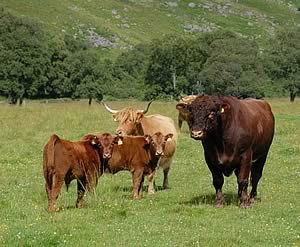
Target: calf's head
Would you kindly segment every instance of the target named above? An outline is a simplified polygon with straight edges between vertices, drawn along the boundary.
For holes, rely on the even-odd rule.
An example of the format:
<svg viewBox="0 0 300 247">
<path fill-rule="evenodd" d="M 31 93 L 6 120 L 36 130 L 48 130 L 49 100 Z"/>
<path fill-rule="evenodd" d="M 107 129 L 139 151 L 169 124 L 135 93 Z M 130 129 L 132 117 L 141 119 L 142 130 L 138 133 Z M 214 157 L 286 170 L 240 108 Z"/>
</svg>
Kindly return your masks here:
<svg viewBox="0 0 300 247">
<path fill-rule="evenodd" d="M 106 110 L 112 113 L 113 120 L 119 122 L 119 125 L 116 130 L 116 134 L 120 136 L 129 135 L 143 135 L 142 130 L 140 126 L 140 123 L 145 114 L 148 112 L 150 105 L 153 101 L 150 101 L 147 106 L 148 107 L 144 110 L 135 110 L 131 107 L 122 109 L 123 110 L 112 110 L 108 105 L 103 102 L 102 103 Z"/>
<path fill-rule="evenodd" d="M 97 135 L 88 135 L 84 136 L 81 140 L 85 141 L 89 141 L 92 146 L 97 149 L 98 149 L 100 154 L 101 154 L 102 158 L 106 160 L 111 158 L 113 150 L 114 145 L 119 143 L 121 137 L 117 136 L 112 136 L 112 135 L 108 133 L 103 133 L 105 134 Z"/>
<path fill-rule="evenodd" d="M 153 152 L 155 156 L 159 157 L 164 155 L 166 144 L 167 142 L 172 140 L 173 136 L 173 134 L 172 133 L 165 135 L 164 135 L 160 132 L 156 132 L 155 134 L 151 136 L 149 135 L 145 135 L 146 142 L 150 145 L 150 148 Z"/>
<path fill-rule="evenodd" d="M 224 112 L 224 108 L 228 106 L 225 104 L 221 104 L 217 97 L 209 96 L 198 96 L 192 103 L 188 105 L 180 103 L 176 105 L 176 109 L 184 112 L 189 115 L 189 119 L 191 126 L 191 138 L 198 140 L 202 140 L 206 138 L 209 133 L 217 129 L 219 116 Z"/>
<path fill-rule="evenodd" d="M 99 142 L 100 153 L 102 154 L 102 158 L 106 160 L 110 159 L 112 155 L 114 146 L 115 145 L 121 142 L 122 137 L 116 136 L 112 136 L 112 135 L 108 133 L 101 134 L 103 135 L 98 136 Z"/>
</svg>

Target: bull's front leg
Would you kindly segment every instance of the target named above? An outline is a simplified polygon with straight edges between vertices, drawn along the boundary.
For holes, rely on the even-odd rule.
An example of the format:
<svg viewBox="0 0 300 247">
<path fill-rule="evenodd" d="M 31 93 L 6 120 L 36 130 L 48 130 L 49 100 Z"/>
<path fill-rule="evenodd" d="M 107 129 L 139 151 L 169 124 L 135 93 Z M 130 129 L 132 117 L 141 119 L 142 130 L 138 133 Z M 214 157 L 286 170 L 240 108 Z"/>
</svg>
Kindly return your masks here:
<svg viewBox="0 0 300 247">
<path fill-rule="evenodd" d="M 143 179 L 143 175 L 144 171 L 143 169 L 139 169 L 134 171 L 133 171 L 132 175 L 133 183 L 133 198 L 134 200 L 141 199 L 142 195 L 142 188 L 143 182 L 142 184 Z"/>
<path fill-rule="evenodd" d="M 238 194 L 240 198 L 240 207 L 243 208 L 247 208 L 251 207 L 251 206 L 247 190 L 248 186 L 248 182 L 250 171 L 252 155 L 252 151 L 251 153 L 250 151 L 243 154 L 242 157 L 239 170 L 238 179 Z"/>
<path fill-rule="evenodd" d="M 224 206 L 224 201 L 222 191 L 222 187 L 224 183 L 224 178 L 222 173 L 220 169 L 217 169 L 215 166 L 211 165 L 213 166 L 209 166 L 209 168 L 212 174 L 213 182 L 214 187 L 216 191 L 216 207 L 219 208 L 223 208 Z"/>
</svg>

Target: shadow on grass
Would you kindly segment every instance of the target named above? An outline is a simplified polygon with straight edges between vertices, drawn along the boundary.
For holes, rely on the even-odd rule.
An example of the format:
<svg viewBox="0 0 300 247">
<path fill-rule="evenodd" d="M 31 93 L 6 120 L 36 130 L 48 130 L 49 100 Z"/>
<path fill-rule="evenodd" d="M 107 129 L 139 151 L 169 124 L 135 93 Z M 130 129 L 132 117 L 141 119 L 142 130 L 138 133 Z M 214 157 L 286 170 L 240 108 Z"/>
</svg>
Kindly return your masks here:
<svg viewBox="0 0 300 247">
<path fill-rule="evenodd" d="M 202 204 L 215 205 L 215 201 L 216 195 L 212 193 L 210 194 L 203 194 L 199 196 L 195 197 L 194 197 L 189 201 L 183 202 L 183 204 L 190 205 L 198 205 Z M 231 205 L 238 206 L 239 204 L 239 199 L 236 193 L 223 193 L 224 199 L 224 204 L 227 205 Z"/>
<path fill-rule="evenodd" d="M 115 192 L 132 192 L 133 188 L 132 186 L 115 186 L 111 189 Z M 161 191 L 166 190 L 161 186 L 155 186 L 155 191 L 158 192 L 156 191 Z M 143 192 L 148 192 L 148 186 L 146 185 L 144 186 L 143 187 Z"/>
</svg>

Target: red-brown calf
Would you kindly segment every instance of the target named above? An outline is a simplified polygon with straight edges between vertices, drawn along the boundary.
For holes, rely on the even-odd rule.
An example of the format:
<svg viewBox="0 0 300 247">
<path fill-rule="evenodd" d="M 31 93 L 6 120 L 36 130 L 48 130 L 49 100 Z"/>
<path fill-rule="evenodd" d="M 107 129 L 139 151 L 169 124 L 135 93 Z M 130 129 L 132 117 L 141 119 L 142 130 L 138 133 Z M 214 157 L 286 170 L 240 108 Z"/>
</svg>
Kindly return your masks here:
<svg viewBox="0 0 300 247">
<path fill-rule="evenodd" d="M 77 179 L 77 196 L 76 207 L 78 208 L 82 207 L 82 201 L 85 191 L 90 189 L 97 184 L 99 173 L 102 173 L 103 168 L 101 166 L 103 159 L 111 158 L 113 147 L 116 137 L 114 137 L 109 134 L 98 135 L 100 136 L 90 135 L 85 135 L 78 143 L 60 139 L 57 135 L 53 135 L 45 146 L 43 156 L 43 171 L 46 183 L 46 190 L 48 198 L 48 211 L 52 212 L 56 211 L 56 201 L 59 195 L 62 186 L 65 181 L 67 188 L 73 179 Z"/>
<path fill-rule="evenodd" d="M 122 137 L 120 136 L 118 141 L 119 145 L 115 145 L 111 159 L 109 159 L 106 168 L 113 174 L 119 171 L 124 170 L 128 170 L 132 173 L 133 187 L 133 199 L 140 199 L 142 196 L 142 191 L 144 176 L 152 174 L 159 165 L 159 161 L 164 155 L 166 145 L 166 141 L 167 142 L 172 140 L 173 134 L 163 135 L 160 131 L 151 136 L 150 135 L 142 136 L 126 136 Z"/>
</svg>

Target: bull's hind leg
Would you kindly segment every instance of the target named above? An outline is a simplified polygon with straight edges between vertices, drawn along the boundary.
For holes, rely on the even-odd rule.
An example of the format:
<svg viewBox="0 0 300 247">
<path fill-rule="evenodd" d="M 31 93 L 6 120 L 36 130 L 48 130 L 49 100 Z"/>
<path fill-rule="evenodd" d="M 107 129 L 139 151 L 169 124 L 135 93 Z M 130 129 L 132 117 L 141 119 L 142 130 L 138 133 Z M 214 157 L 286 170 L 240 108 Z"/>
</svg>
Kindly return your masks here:
<svg viewBox="0 0 300 247">
<path fill-rule="evenodd" d="M 257 186 L 259 181 L 262 176 L 262 174 L 265 162 L 266 162 L 267 155 L 265 155 L 252 164 L 251 173 L 251 183 L 252 187 L 250 195 L 250 202 L 253 203 L 255 202 L 257 194 Z"/>
<path fill-rule="evenodd" d="M 50 193 L 50 197 L 48 193 L 48 211 L 51 212 L 55 212 L 56 210 L 56 201 L 58 197 L 62 186 L 64 182 L 64 179 L 58 176 L 54 175 L 52 178 L 52 184 Z"/>
<path fill-rule="evenodd" d="M 86 181 L 83 179 L 78 179 L 77 182 L 77 195 L 76 208 L 82 208 L 82 203 L 86 188 Z"/>
</svg>

